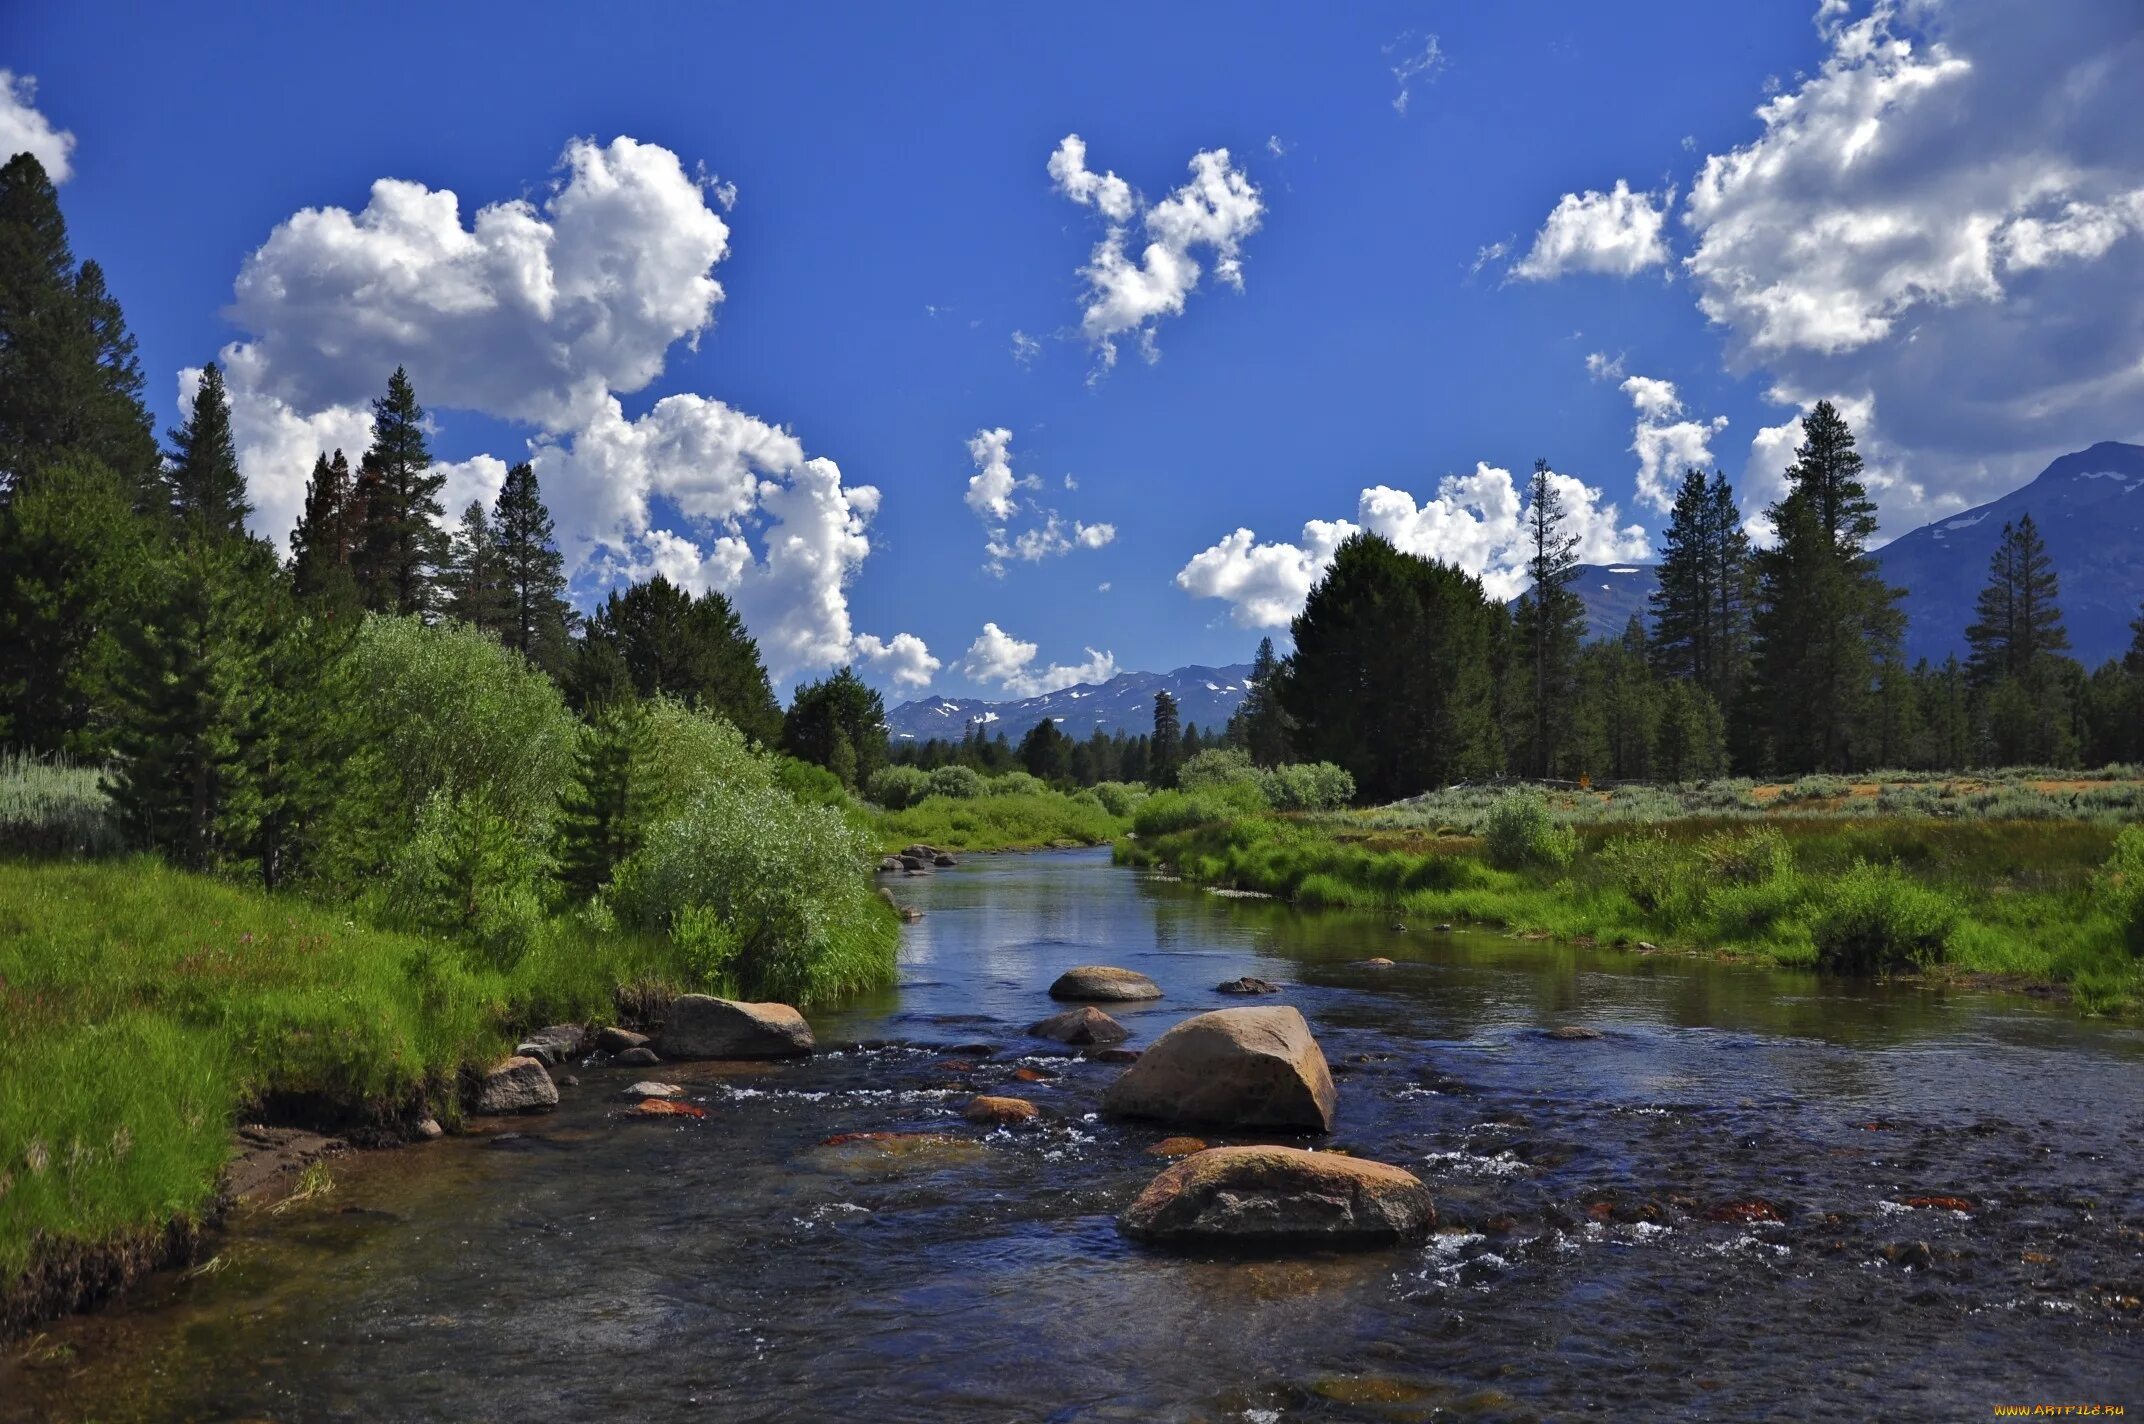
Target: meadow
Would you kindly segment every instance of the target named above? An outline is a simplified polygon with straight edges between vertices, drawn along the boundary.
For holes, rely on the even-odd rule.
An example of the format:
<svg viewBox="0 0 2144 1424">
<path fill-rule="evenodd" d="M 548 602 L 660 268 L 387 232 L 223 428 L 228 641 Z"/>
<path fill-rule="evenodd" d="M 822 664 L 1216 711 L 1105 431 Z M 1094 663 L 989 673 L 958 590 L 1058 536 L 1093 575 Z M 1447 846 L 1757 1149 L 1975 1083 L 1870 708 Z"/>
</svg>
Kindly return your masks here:
<svg viewBox="0 0 2144 1424">
<path fill-rule="evenodd" d="M 1849 974 L 1915 974 L 1930 980 L 2063 990 L 2084 1013 L 2135 1015 L 2144 1004 L 2144 827 L 2135 824 L 2142 784 L 2132 768 L 2092 776 L 2019 771 L 1972 779 L 1903 777 L 1621 788 L 1462 787 L 1375 810 L 1299 816 L 1252 814 L 1209 794 L 1155 796 L 1115 852 L 1122 863 L 1164 867 L 1197 882 L 1276 895 L 1306 909 L 1371 910 L 1419 927 L 1462 922 L 1559 939 L 1747 956 Z"/>
</svg>

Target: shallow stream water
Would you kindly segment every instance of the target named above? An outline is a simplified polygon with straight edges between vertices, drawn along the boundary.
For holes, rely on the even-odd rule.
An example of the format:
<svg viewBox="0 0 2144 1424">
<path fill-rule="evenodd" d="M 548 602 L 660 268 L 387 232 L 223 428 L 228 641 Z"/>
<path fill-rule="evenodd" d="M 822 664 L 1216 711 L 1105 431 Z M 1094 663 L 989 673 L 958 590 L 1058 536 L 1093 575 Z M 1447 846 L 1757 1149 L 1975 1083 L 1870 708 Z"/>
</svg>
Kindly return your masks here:
<svg viewBox="0 0 2144 1424">
<path fill-rule="evenodd" d="M 559 1111 L 426 1146 L 342 1160 L 332 1194 L 224 1230 L 208 1269 L 152 1281 L 121 1306 L 54 1326 L 29 1362 L 0 1365 L 0 1419 L 959 1421 L 1726 1419 L 1982 1420 L 2004 1403 L 2144 1404 L 2144 1034 L 2021 997 L 1860 984 L 1688 958 L 1563 947 L 1217 897 L 1083 853 L 980 858 L 894 887 L 928 914 L 905 933 L 898 989 L 814 1020 L 823 1053 L 798 1063 L 580 1067 Z M 1043 990 L 1064 967 L 1096 961 L 1148 972 L 1168 996 L 1118 1013 L 1140 1046 L 1189 1013 L 1244 1004 L 1212 987 L 1244 973 L 1275 979 L 1311 1022 L 1340 1083 L 1340 1125 L 1328 1145 L 1411 1168 L 1432 1186 L 1443 1225 L 1426 1247 L 1284 1261 L 1160 1255 L 1119 1238 L 1113 1216 L 1164 1163 L 1145 1152 L 1170 1130 L 1094 1117 L 1113 1066 L 1067 1056 L 1022 1031 L 1054 1009 Z M 622 1120 L 617 1091 L 647 1075 L 683 1084 L 705 1120 Z M 976 1090 L 1018 1093 L 1043 1109 L 1041 1125 L 984 1130 L 958 1116 Z M 1596 1041 L 1547 1038 L 1566 1023 L 1600 1029 Z"/>
</svg>

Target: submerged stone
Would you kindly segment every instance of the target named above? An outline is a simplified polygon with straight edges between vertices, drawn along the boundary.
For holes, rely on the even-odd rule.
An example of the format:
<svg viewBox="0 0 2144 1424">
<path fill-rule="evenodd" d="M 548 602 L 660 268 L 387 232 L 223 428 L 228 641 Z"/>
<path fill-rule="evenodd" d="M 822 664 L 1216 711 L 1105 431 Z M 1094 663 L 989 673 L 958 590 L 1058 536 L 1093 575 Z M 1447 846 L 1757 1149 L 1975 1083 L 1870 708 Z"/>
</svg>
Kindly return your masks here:
<svg viewBox="0 0 2144 1424">
<path fill-rule="evenodd" d="M 1073 1045 L 1104 1045 L 1122 1042 L 1130 1036 L 1129 1031 L 1107 1014 L 1091 1005 L 1065 1011 L 1033 1024 L 1028 1031 L 1033 1035 Z"/>
<path fill-rule="evenodd" d="M 1059 1000 L 1112 1002 L 1157 999 L 1163 996 L 1161 988 L 1145 974 L 1113 966 L 1087 965 L 1068 969 L 1054 981 L 1048 991 L 1050 997 Z"/>
<path fill-rule="evenodd" d="M 979 1095 L 970 1101 L 962 1114 L 968 1122 L 989 1125 L 1010 1125 L 1031 1120 L 1039 1116 L 1039 1111 L 1034 1104 L 1024 1099 L 1007 1096 Z"/>
<path fill-rule="evenodd" d="M 1365 1248 L 1423 1239 L 1436 1224 L 1436 1213 L 1428 1189 L 1413 1175 L 1397 1167 L 1335 1154 L 1281 1146 L 1214 1147 L 1188 1156 L 1163 1171 L 1119 1217 L 1120 1230 L 1137 1240 L 1168 1244 L 1237 1244 L 1254 1247 Z"/>
</svg>

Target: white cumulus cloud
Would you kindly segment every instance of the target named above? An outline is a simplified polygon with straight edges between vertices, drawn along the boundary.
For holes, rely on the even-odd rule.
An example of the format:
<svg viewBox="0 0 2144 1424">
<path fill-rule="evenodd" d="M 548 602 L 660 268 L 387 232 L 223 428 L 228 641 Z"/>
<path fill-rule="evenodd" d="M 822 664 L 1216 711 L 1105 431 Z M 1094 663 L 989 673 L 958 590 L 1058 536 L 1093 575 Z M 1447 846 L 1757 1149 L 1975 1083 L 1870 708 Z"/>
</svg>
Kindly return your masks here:
<svg viewBox="0 0 2144 1424">
<path fill-rule="evenodd" d="M 986 569 L 1002 577 L 1009 561 L 1039 561 L 1081 549 L 1100 549 L 1114 540 L 1117 529 L 1109 522 L 1090 523 L 1066 518 L 1057 510 L 1017 498 L 1019 490 L 1041 490 L 1044 482 L 1036 475 L 1017 476 L 1012 469 L 1010 445 L 1013 437 L 1009 428 L 980 428 L 966 444 L 977 473 L 969 477 L 965 501 L 985 524 Z M 1067 491 L 1076 490 L 1078 484 L 1069 474 L 1063 480 Z M 1014 531 L 1013 522 L 1024 518 L 1030 526 Z"/>
<path fill-rule="evenodd" d="M 1134 337 L 1148 361 L 1159 359 L 1155 325 L 1164 317 L 1180 315 L 1204 271 L 1194 251 L 1209 252 L 1216 278 L 1239 291 L 1243 287 L 1241 243 L 1259 228 L 1265 210 L 1262 194 L 1232 162 L 1228 149 L 1201 150 L 1190 161 L 1191 179 L 1142 212 L 1137 194 L 1112 172 L 1098 175 L 1087 168 L 1085 143 L 1075 133 L 1062 140 L 1047 165 L 1058 192 L 1101 213 L 1109 225 L 1080 274 L 1088 282 L 1081 327 L 1104 369 L 1114 365 L 1120 338 Z M 1135 256 L 1130 250 L 1134 219 L 1144 227 L 1146 243 Z"/>
<path fill-rule="evenodd" d="M 24 151 L 36 158 L 54 185 L 65 183 L 72 175 L 72 155 L 76 140 L 72 132 L 56 128 L 36 106 L 36 78 L 0 67 L 0 163 Z"/>
<path fill-rule="evenodd" d="M 965 673 L 978 683 L 996 683 L 1014 697 L 1030 697 L 1085 683 L 1107 682 L 1117 671 L 1113 654 L 1086 647 L 1087 661 L 1074 665 L 1053 664 L 1038 669 L 1032 665 L 1039 653 L 1039 645 L 1013 637 L 994 622 L 986 622 L 981 634 L 971 644 L 961 667 Z"/>
<path fill-rule="evenodd" d="M 1684 470 L 1713 466 L 1710 441 L 1729 425 L 1725 416 L 1704 420 L 1688 419 L 1673 381 L 1633 374 L 1619 380 L 1619 389 L 1630 398 L 1636 414 L 1631 451 L 1639 457 L 1635 491 L 1639 501 L 1662 513 L 1671 508 Z M 1596 352 L 1587 357 L 1588 371 L 1598 379 L 1616 379 L 1623 371 L 1620 360 L 1611 362 Z"/>
<path fill-rule="evenodd" d="M 2144 124 L 2138 123 L 2134 76 L 2144 67 L 2144 31 L 2134 0 L 2057 0 L 2044 7 L 1980 0 L 1925 4 L 1879 0 L 1858 18 L 1834 0 L 1817 17 L 1829 50 L 1816 73 L 1790 81 L 1758 108 L 1755 138 L 1707 158 L 1682 211 L 1696 246 L 1684 263 L 1703 312 L 1726 332 L 1730 362 L 1769 374 L 1775 399 L 1798 412 L 1820 394 L 1863 401 L 1871 423 L 1854 425 L 1865 457 L 1888 478 L 1871 481 L 1889 534 L 1992 496 L 2036 472 L 2053 455 L 2100 440 L 2144 438 L 2144 371 L 2135 336 L 2144 325 Z M 1756 477 L 1772 481 L 1777 450 L 1765 450 Z"/>
<path fill-rule="evenodd" d="M 913 634 L 861 635 L 852 626 L 845 590 L 871 550 L 867 529 L 880 501 L 875 486 L 846 483 L 833 460 L 810 456 L 796 434 L 705 395 L 672 394 L 630 420 L 618 398 L 653 382 L 676 342 L 693 343 L 712 326 L 724 291 L 712 273 L 729 251 L 729 227 L 708 201 L 730 206 L 735 190 L 687 170 L 672 151 L 622 136 L 607 144 L 573 140 L 546 196 L 481 206 L 464 225 L 458 195 L 399 178 L 378 180 L 364 209 L 308 208 L 279 224 L 241 266 L 230 316 L 249 334 L 224 349 L 237 440 L 263 533 L 282 540 L 296 518 L 314 456 L 338 445 L 355 459 L 370 440 L 370 403 L 396 365 L 406 366 L 427 408 L 473 411 L 532 428 L 529 445 L 569 569 L 583 584 L 662 573 L 689 590 L 718 589 L 733 597 L 777 681 L 856 659 L 904 686 L 921 686 L 937 665 Z M 494 496 L 507 462 L 487 454 L 441 464 L 450 521 L 470 499 Z"/>
<path fill-rule="evenodd" d="M 1283 627 L 1300 611 L 1310 589 L 1325 572 L 1341 542 L 1362 529 L 1384 536 L 1402 551 L 1449 564 L 1479 577 L 1491 598 L 1508 599 L 1527 586 L 1524 502 L 1511 471 L 1481 462 L 1472 473 L 1443 477 L 1434 497 L 1421 501 L 1408 491 L 1380 485 L 1361 491 L 1355 520 L 1313 521 L 1305 525 L 1299 543 L 1259 543 L 1250 529 L 1240 529 L 1192 558 L 1176 576 L 1176 584 L 1194 597 L 1220 598 L 1232 604 L 1232 621 L 1243 627 Z M 1622 524 L 1617 506 L 1604 501 L 1600 490 L 1566 474 L 1548 476 L 1565 509 L 1565 531 L 1577 538 L 1576 556 L 1583 562 L 1606 563 L 1647 558 L 1649 544 L 1643 527 Z"/>
<path fill-rule="evenodd" d="M 1525 257 L 1511 269 L 1513 276 L 1526 280 L 1549 280 L 1575 272 L 1627 277 L 1667 263 L 1671 257 L 1662 235 L 1667 208 L 1674 201 L 1672 189 L 1657 203 L 1654 194 L 1634 191 L 1620 178 L 1609 192 L 1566 193 L 1553 208 Z"/>
</svg>

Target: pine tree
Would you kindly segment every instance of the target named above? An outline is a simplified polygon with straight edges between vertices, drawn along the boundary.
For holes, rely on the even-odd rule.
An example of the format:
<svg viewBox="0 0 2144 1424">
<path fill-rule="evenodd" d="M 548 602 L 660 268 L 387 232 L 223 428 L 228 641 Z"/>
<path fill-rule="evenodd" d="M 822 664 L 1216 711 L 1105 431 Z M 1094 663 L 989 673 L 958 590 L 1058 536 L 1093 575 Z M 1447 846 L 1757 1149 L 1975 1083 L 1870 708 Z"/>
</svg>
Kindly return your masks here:
<svg viewBox="0 0 2144 1424">
<path fill-rule="evenodd" d="M 228 401 L 220 368 L 212 361 L 203 369 L 187 421 L 169 433 L 173 443 L 165 473 L 171 510 L 189 527 L 217 537 L 244 537 L 246 520 L 251 513 L 244 478 L 239 470 Z"/>
<path fill-rule="evenodd" d="M 652 743 L 648 722 L 640 704 L 629 700 L 607 706 L 583 729 L 575 779 L 561 801 L 560 877 L 565 886 L 579 898 L 591 897 L 607 886 L 617 867 L 640 847 L 646 831 L 647 795 L 637 768 L 644 760 Z"/>
<path fill-rule="evenodd" d="M 883 699 L 846 665 L 830 677 L 799 688 L 784 720 L 781 735 L 782 750 L 794 757 L 833 770 L 849 788 L 864 785 L 888 759 Z"/>
<path fill-rule="evenodd" d="M 91 457 L 64 453 L 43 466 L 0 513 L 0 743 L 37 752 L 61 752 L 93 761 L 107 754 L 111 729 L 110 669 L 117 633 L 133 620 L 137 588 L 156 553 L 163 531 L 135 512 L 136 486 Z"/>
<path fill-rule="evenodd" d="M 1245 698 L 1227 724 L 1230 743 L 1242 747 L 1256 766 L 1271 768 L 1288 761 L 1290 732 L 1287 716 L 1278 701 L 1276 683 L 1282 668 L 1270 637 L 1261 638 L 1247 682 Z"/>
<path fill-rule="evenodd" d="M 1574 688 L 1576 660 L 1585 630 L 1584 603 L 1567 587 L 1577 565 L 1577 536 L 1564 532 L 1566 512 L 1546 461 L 1538 459 L 1530 483 L 1525 525 L 1530 551 L 1526 567 L 1533 584 L 1518 607 L 1517 630 L 1527 663 L 1530 726 L 1522 762 L 1531 776 L 1554 776 L 1564 737 L 1564 721 Z"/>
<path fill-rule="evenodd" d="M 289 579 L 277 579 L 267 605 L 267 641 L 261 657 L 261 704 L 242 779 L 233 800 L 242 834 L 233 837 L 233 848 L 253 859 L 265 888 L 273 890 L 315 870 L 331 836 L 331 821 L 357 774 L 352 768 L 360 743 L 346 711 L 354 702 L 352 655 L 359 620 L 315 609 L 298 599 Z"/>
<path fill-rule="evenodd" d="M 1753 676 L 1753 708 L 1771 765 L 1785 772 L 1844 771 L 1867 762 L 1881 736 L 1872 722 L 1879 661 L 1896 643 L 1903 624 L 1894 605 L 1899 592 L 1884 585 L 1864 549 L 1876 526 L 1875 508 L 1860 477 L 1862 465 L 1851 430 L 1828 401 L 1820 401 L 1803 421 L 1804 440 L 1787 472 L 1787 496 L 1769 508 L 1777 542 L 1759 558 L 1760 590 L 1754 625 L 1757 653 Z"/>
<path fill-rule="evenodd" d="M 1155 693 L 1153 730 L 1149 747 L 1147 774 L 1148 783 L 1159 790 L 1175 786 L 1182 757 L 1182 744 L 1178 708 L 1173 696 L 1165 688 Z"/>
<path fill-rule="evenodd" d="M 120 630 L 117 667 L 118 725 L 106 790 L 136 840 L 190 869 L 205 871 L 221 861 L 227 848 L 250 837 L 244 786 L 251 748 L 261 731 L 263 652 L 267 644 L 265 584 L 272 570 L 266 548 L 247 540 L 201 537 L 180 540 L 153 570 L 137 617 Z"/>
<path fill-rule="evenodd" d="M 1976 600 L 1976 619 L 1965 631 L 1971 652 L 1967 665 L 1974 687 L 1985 688 L 2005 677 L 2029 679 L 2039 671 L 2043 657 L 2070 647 L 2059 608 L 2059 579 L 2031 516 L 2027 513 L 2017 525 L 2006 523 L 1991 562 L 1989 579 Z"/>
<path fill-rule="evenodd" d="M 492 532 L 498 551 L 501 583 L 507 605 L 501 632 L 502 642 L 559 677 L 565 670 L 573 611 L 567 601 L 562 556 L 554 544 L 554 523 L 541 498 L 533 465 L 525 462 L 510 468 L 495 503 Z"/>
<path fill-rule="evenodd" d="M 39 161 L 23 152 L 0 166 L 0 501 L 8 500 L 34 472 L 69 455 L 95 460 L 130 485 L 141 509 L 149 506 L 143 496 L 157 485 L 159 459 L 149 417 L 141 398 L 142 380 L 133 339 L 95 261 L 75 263 L 55 190 Z"/>
<path fill-rule="evenodd" d="M 364 492 L 361 533 L 353 564 L 368 609 L 392 614 L 429 616 L 436 608 L 438 571 L 446 556 L 446 537 L 437 523 L 444 513 L 440 500 L 445 474 L 433 471 L 422 423 L 425 416 L 404 368 L 396 368 L 384 396 L 373 402 L 374 441 L 361 463 L 360 487 Z"/>
<path fill-rule="evenodd" d="M 724 717 L 753 739 L 771 746 L 782 736 L 783 714 L 775 702 L 759 652 L 729 600 L 713 589 L 694 599 L 659 575 L 643 583 L 609 595 L 589 618 L 570 670 L 569 689 L 577 706 L 587 709 L 629 692 L 644 699 L 666 694 Z"/>
<path fill-rule="evenodd" d="M 351 564 L 363 512 L 345 455 L 339 448 L 331 456 L 319 455 L 308 483 L 301 516 L 291 535 L 291 570 L 296 592 L 303 598 L 341 606 L 355 600 L 356 586 Z"/>
<path fill-rule="evenodd" d="M 1053 718 L 1045 717 L 1025 734 L 1017 750 L 1021 764 L 1028 773 L 1045 781 L 1063 780 L 1070 775 L 1072 742 L 1059 730 Z"/>
<path fill-rule="evenodd" d="M 444 613 L 502 639 L 510 624 L 509 593 L 504 584 L 502 564 L 489 517 L 481 501 L 472 501 L 464 510 L 460 524 L 451 539 L 449 556 L 440 578 Z"/>
<path fill-rule="evenodd" d="M 1695 468 L 1687 471 L 1674 503 L 1663 539 L 1657 586 L 1649 599 L 1653 625 L 1649 656 L 1656 671 L 1666 679 L 1689 679 L 1707 691 L 1717 704 L 1724 704 L 1739 686 L 1746 651 L 1749 584 L 1749 541 L 1740 526 L 1731 488 L 1722 475 L 1707 477 Z"/>
</svg>

